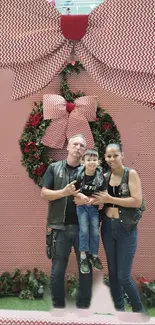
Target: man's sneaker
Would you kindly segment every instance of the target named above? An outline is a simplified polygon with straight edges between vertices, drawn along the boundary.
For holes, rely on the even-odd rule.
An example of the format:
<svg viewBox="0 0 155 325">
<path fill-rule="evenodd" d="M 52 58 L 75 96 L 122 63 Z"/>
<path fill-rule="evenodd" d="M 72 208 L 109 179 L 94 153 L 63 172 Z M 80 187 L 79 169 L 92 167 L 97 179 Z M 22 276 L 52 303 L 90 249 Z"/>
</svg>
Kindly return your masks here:
<svg viewBox="0 0 155 325">
<path fill-rule="evenodd" d="M 89 263 L 86 257 L 85 259 L 81 259 L 80 262 L 80 272 L 84 274 L 86 274 L 90 273 Z"/>
<path fill-rule="evenodd" d="M 90 255 L 89 258 L 90 263 L 92 264 L 93 269 L 101 271 L 99 270 L 103 270 L 103 267 L 101 262 L 99 258 L 97 257 L 92 256 L 94 255 Z"/>
</svg>

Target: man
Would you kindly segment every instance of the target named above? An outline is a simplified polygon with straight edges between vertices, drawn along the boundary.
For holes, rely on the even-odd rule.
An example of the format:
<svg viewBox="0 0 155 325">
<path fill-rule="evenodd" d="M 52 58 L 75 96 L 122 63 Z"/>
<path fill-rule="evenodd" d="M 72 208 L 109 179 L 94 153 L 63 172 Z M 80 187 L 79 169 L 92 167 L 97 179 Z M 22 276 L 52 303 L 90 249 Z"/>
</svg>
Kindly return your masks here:
<svg viewBox="0 0 155 325">
<path fill-rule="evenodd" d="M 41 192 L 41 197 L 48 201 L 49 201 L 48 216 L 48 231 L 50 236 L 47 235 L 47 246 L 49 255 L 52 259 L 51 284 L 51 294 L 54 308 L 65 308 L 65 300 L 64 279 L 69 257 L 73 246 L 77 257 L 78 265 L 80 260 L 79 245 L 79 232 L 78 219 L 76 213 L 76 207 L 72 196 L 77 192 L 74 183 L 74 177 L 80 164 L 80 160 L 86 149 L 86 141 L 82 135 L 75 135 L 70 138 L 67 148 L 68 154 L 66 161 L 59 161 L 50 165 L 44 175 L 41 182 L 42 189 Z M 92 268 L 89 274 L 82 274 L 79 269 L 79 286 L 76 304 L 78 308 L 88 308 L 90 304 L 92 287 Z M 49 237 L 51 241 L 49 244 Z"/>
</svg>

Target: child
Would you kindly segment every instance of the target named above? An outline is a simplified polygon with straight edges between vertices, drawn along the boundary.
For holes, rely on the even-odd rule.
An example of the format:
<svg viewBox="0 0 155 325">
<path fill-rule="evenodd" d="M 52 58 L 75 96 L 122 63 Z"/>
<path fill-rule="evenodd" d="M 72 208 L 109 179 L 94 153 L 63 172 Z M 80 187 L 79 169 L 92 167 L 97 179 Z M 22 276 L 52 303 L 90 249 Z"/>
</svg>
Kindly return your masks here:
<svg viewBox="0 0 155 325">
<path fill-rule="evenodd" d="M 95 270 L 99 270 L 103 269 L 102 263 L 98 257 L 99 241 L 99 215 L 98 206 L 92 205 L 93 201 L 92 195 L 97 192 L 106 190 L 106 185 L 102 170 L 99 166 L 99 159 L 98 152 L 94 149 L 92 150 L 86 150 L 86 151 L 83 157 L 83 166 L 79 167 L 76 179 L 77 181 L 75 185 L 77 190 L 80 189 L 79 193 L 75 195 L 83 200 L 83 205 L 78 206 L 76 208 L 79 224 L 79 239 L 80 261 L 80 269 L 81 273 L 90 273 L 89 262 L 90 262 Z M 86 251 L 90 255 L 86 256 Z"/>
</svg>

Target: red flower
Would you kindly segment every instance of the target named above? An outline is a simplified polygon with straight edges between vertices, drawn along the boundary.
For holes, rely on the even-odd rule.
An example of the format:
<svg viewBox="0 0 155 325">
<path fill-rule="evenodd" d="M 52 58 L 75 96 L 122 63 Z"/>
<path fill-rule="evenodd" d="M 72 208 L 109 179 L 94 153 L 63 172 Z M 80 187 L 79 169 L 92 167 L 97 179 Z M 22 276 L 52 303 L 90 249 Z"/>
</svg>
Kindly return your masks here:
<svg viewBox="0 0 155 325">
<path fill-rule="evenodd" d="M 37 149 L 36 143 L 34 142 L 30 142 L 28 143 L 24 143 L 25 147 L 24 149 L 24 153 L 26 153 L 30 151 L 28 150 L 36 151 Z"/>
<path fill-rule="evenodd" d="M 46 168 L 44 164 L 39 165 L 41 166 L 35 168 L 33 171 L 34 174 L 38 176 L 42 176 L 46 169 Z"/>
<path fill-rule="evenodd" d="M 35 156 L 36 159 L 40 159 L 40 156 L 38 155 Z"/>
<path fill-rule="evenodd" d="M 27 147 L 24 148 L 24 153 L 27 153 L 29 150 L 29 148 Z"/>
<path fill-rule="evenodd" d="M 30 116 L 29 121 L 27 124 L 28 127 L 30 125 L 36 127 L 34 126 L 39 126 L 37 125 L 41 122 L 40 121 L 43 117 L 43 115 L 41 114 L 35 113 L 35 114 Z"/>
<path fill-rule="evenodd" d="M 139 280 L 139 282 L 143 284 L 144 283 L 150 282 L 148 280 L 143 277 L 142 276 Z"/>
<path fill-rule="evenodd" d="M 103 131 L 107 130 L 112 128 L 112 125 L 110 123 L 106 122 L 102 124 L 101 129 Z"/>
</svg>

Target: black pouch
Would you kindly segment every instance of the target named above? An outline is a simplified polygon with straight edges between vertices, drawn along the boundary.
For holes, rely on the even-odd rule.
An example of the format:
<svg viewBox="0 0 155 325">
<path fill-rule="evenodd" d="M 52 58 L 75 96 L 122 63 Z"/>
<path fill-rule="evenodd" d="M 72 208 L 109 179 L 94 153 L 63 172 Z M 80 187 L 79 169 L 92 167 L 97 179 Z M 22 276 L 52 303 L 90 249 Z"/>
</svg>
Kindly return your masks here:
<svg viewBox="0 0 155 325">
<path fill-rule="evenodd" d="M 48 230 L 46 234 L 46 253 L 48 258 L 51 259 L 54 257 L 55 253 L 55 248 L 56 240 L 57 230 L 52 229 L 48 228 Z"/>
</svg>

